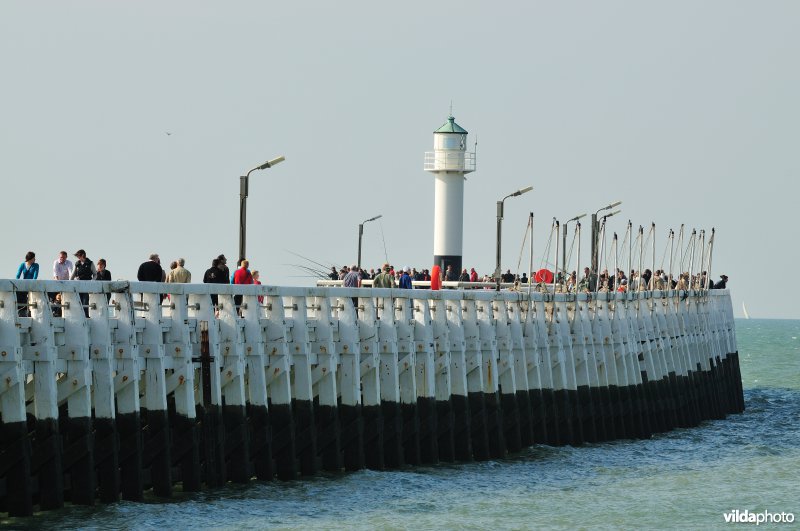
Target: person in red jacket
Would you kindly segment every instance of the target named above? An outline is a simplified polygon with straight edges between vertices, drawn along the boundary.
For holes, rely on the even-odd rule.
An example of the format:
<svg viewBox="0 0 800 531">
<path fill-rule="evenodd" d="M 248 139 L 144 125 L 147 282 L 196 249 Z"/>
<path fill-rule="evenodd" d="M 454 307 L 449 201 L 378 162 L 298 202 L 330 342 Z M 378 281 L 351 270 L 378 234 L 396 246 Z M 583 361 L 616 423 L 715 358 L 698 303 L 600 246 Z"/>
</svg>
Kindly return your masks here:
<svg viewBox="0 0 800 531">
<path fill-rule="evenodd" d="M 236 270 L 233 277 L 233 283 L 237 285 L 242 284 L 253 284 L 253 277 L 249 270 L 249 260 L 242 260 L 239 269 Z M 237 311 L 241 305 L 243 296 L 241 295 L 234 295 L 234 301 Z"/>
</svg>

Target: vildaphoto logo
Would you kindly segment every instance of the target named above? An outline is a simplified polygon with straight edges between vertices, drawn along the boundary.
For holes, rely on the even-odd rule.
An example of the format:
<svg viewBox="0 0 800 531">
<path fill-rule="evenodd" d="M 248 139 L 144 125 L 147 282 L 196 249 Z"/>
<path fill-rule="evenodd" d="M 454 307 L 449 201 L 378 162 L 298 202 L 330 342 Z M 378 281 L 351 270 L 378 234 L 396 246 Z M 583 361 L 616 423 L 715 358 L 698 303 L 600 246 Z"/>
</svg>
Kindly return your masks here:
<svg viewBox="0 0 800 531">
<path fill-rule="evenodd" d="M 785 512 L 780 512 L 772 513 L 768 511 L 754 512 L 747 510 L 741 510 L 735 509 L 722 514 L 726 523 L 745 523 L 758 525 L 764 523 L 793 523 L 795 519 L 793 513 Z"/>
</svg>

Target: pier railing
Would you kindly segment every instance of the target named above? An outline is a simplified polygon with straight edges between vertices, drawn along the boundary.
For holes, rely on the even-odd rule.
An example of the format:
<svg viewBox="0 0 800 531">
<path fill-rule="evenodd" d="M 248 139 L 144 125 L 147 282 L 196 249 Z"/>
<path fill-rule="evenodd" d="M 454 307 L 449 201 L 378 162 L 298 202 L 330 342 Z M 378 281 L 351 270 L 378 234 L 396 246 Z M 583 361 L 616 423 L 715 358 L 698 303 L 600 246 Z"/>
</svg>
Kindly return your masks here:
<svg viewBox="0 0 800 531">
<path fill-rule="evenodd" d="M 744 410 L 730 297 L 727 290 L 581 294 L 554 294 L 510 291 L 247 286 L 111 282 L 0 280 L 0 478 L 0 498 L 10 515 L 30 515 L 36 502 L 41 509 L 58 508 L 66 499 L 79 504 L 141 498 L 145 489 L 166 497 L 179 481 L 185 491 L 252 479 L 288 479 L 325 470 L 385 469 L 420 463 L 497 458 L 535 443 L 562 445 L 625 438 L 640 438 Z"/>
</svg>

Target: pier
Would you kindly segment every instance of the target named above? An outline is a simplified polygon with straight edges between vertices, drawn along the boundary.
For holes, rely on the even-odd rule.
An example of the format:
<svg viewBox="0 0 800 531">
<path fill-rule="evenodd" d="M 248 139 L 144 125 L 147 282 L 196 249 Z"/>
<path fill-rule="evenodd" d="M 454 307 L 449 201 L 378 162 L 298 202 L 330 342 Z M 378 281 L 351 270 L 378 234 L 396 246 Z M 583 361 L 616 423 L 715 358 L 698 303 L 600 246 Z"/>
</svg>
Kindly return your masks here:
<svg viewBox="0 0 800 531">
<path fill-rule="evenodd" d="M 168 497 L 178 488 L 189 491 L 257 480 L 288 480 L 325 470 L 394 469 L 412 465 L 500 458 L 534 444 L 576 445 L 621 439 L 641 439 L 745 410 L 730 297 L 728 290 L 655 291 L 570 294 L 510 291 L 247 286 L 126 282 L 0 280 L 0 510 L 17 517 L 72 504 L 140 500 L 150 488 L 155 496 Z M 49 300 L 54 293 L 62 293 L 58 306 Z"/>
</svg>

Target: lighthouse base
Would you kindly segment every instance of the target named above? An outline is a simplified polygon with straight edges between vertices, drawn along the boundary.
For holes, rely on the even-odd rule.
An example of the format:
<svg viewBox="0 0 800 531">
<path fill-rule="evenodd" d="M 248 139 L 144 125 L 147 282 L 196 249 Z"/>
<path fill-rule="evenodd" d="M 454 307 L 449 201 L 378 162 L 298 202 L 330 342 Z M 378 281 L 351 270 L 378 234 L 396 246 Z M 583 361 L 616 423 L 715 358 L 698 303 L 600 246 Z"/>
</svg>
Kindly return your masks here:
<svg viewBox="0 0 800 531">
<path fill-rule="evenodd" d="M 441 268 L 443 276 L 447 270 L 447 266 L 451 265 L 453 270 L 458 275 L 460 275 L 462 268 L 462 256 L 452 255 L 434 255 L 434 265 L 439 265 Z"/>
</svg>

